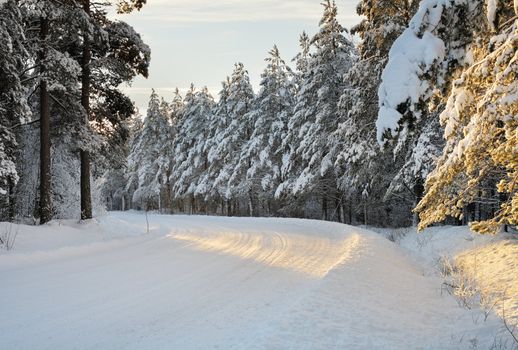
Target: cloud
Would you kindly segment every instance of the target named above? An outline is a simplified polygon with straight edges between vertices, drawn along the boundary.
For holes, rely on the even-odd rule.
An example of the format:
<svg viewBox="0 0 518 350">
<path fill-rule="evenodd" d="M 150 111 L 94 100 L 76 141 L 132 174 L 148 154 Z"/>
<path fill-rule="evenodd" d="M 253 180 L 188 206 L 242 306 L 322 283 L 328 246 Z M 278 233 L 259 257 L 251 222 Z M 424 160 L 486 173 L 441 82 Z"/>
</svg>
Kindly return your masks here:
<svg viewBox="0 0 518 350">
<path fill-rule="evenodd" d="M 166 23 L 170 25 L 181 25 L 203 23 L 217 23 L 259 21 L 301 20 L 316 21 L 321 17 L 321 5 L 319 0 L 250 0 L 246 1 L 238 0 L 150 0 L 142 11 L 142 14 L 136 14 L 142 21 Z M 355 7 L 356 1 L 343 1 L 339 6 L 339 16 L 342 21 L 347 21 L 356 19 Z"/>
</svg>

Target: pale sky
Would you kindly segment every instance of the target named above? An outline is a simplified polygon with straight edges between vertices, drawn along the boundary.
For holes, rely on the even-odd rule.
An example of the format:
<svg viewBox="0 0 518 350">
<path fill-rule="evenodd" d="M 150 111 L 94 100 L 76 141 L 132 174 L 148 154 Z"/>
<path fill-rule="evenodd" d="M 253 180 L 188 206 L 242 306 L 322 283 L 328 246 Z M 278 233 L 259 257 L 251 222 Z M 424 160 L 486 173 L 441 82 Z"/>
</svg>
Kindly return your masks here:
<svg viewBox="0 0 518 350">
<path fill-rule="evenodd" d="M 206 85 L 216 98 L 225 77 L 231 74 L 235 62 L 242 62 L 247 69 L 256 92 L 259 85 L 260 75 L 265 66 L 264 60 L 275 43 L 285 61 L 290 62 L 299 50 L 297 40 L 304 29 L 311 37 L 317 30 L 323 7 L 320 0 L 148 0 L 148 4 L 139 12 L 117 17 L 132 25 L 142 36 L 151 49 L 150 75 L 148 79 L 137 78 L 130 87 L 123 88 L 144 114 L 152 87 L 167 100 L 171 100 L 174 87 L 186 92 L 192 81 L 198 89 Z M 337 0 L 339 19 L 344 28 L 349 28 L 360 20 L 355 11 L 358 0 Z"/>
</svg>

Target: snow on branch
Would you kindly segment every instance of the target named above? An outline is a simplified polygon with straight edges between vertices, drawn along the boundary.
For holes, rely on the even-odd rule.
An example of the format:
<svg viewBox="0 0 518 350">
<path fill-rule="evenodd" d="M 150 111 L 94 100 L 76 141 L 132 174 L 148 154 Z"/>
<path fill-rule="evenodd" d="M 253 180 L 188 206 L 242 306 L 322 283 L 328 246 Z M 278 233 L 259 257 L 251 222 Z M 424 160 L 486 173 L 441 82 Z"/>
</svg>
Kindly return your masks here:
<svg viewBox="0 0 518 350">
<path fill-rule="evenodd" d="M 382 81 L 378 90 L 379 102 L 379 110 L 377 122 L 377 138 L 379 143 L 383 143 L 384 138 L 396 136 L 399 131 L 406 128 L 402 123 L 404 113 L 409 111 L 415 118 L 419 118 L 419 113 L 416 109 L 416 105 L 431 91 L 432 87 L 425 77 L 430 71 L 435 63 L 443 60 L 445 56 L 445 43 L 433 33 L 440 21 L 444 8 L 452 5 L 452 1 L 442 0 L 424 0 L 420 5 L 419 9 L 410 22 L 409 26 L 394 43 L 389 53 L 389 59 L 382 75 Z"/>
</svg>

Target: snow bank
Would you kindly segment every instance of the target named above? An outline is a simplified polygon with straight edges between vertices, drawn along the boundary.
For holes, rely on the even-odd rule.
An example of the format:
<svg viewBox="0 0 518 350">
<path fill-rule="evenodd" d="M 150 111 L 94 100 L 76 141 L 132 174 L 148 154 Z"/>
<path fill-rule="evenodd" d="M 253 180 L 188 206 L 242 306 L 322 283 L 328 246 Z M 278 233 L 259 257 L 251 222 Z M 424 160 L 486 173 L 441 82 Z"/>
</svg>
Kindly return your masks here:
<svg viewBox="0 0 518 350">
<path fill-rule="evenodd" d="M 412 257 L 422 264 L 430 275 L 435 275 L 443 268 L 442 264 L 445 259 L 451 260 L 454 264 L 458 274 L 462 274 L 464 279 L 475 282 L 474 290 L 480 295 L 482 307 L 492 310 L 512 326 L 518 327 L 518 242 L 516 238 L 503 233 L 496 236 L 476 234 L 467 227 L 446 227 L 431 227 L 426 229 L 421 233 L 417 233 L 414 228 L 402 229 L 374 229 L 386 236 L 399 237 L 398 243 L 409 252 Z"/>
<path fill-rule="evenodd" d="M 504 239 L 504 240 L 469 250 L 458 254 L 455 259 L 457 266 L 475 282 L 480 290 L 482 297 L 485 303 L 489 304 L 500 317 L 505 318 L 511 327 L 518 327 L 518 240 L 514 239 Z"/>
</svg>

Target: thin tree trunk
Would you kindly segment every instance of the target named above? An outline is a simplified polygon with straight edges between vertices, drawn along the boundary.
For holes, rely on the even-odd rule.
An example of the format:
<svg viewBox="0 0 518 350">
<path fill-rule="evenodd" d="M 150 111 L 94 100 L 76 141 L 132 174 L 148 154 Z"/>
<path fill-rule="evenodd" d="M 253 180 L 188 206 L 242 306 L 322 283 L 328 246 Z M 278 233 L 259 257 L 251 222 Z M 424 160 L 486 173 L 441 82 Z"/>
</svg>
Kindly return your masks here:
<svg viewBox="0 0 518 350">
<path fill-rule="evenodd" d="M 81 194 L 81 220 L 92 219 L 91 183 L 90 185 L 90 159 L 89 152 L 85 150 L 80 150 L 81 171 L 80 180 Z M 91 55 L 90 44 L 88 34 L 85 34 L 84 37 L 82 63 L 82 81 L 81 102 L 86 115 L 84 121 L 85 125 L 88 125 L 88 123 L 90 112 L 90 85 L 91 81 L 90 72 L 90 67 Z M 88 17 L 90 14 L 90 0 L 83 0 L 83 8 Z"/>
<path fill-rule="evenodd" d="M 340 195 L 338 191 L 336 191 L 335 206 L 335 216 L 334 220 L 335 220 L 342 223 L 341 203 L 341 199 Z"/>
<path fill-rule="evenodd" d="M 327 220 L 327 199 L 325 194 L 323 194 L 322 199 L 322 220 Z"/>
<path fill-rule="evenodd" d="M 481 206 L 480 202 L 481 192 L 479 189 L 478 193 L 477 200 L 475 204 L 475 216 L 474 220 L 476 221 L 480 221 L 481 219 Z"/>
<path fill-rule="evenodd" d="M 364 225 L 367 226 L 367 202 L 364 202 Z"/>
<path fill-rule="evenodd" d="M 50 141 L 50 119 L 49 96 L 47 88 L 47 82 L 44 75 L 45 73 L 46 46 L 46 42 L 49 29 L 48 18 L 42 18 L 40 24 L 40 31 L 41 49 L 39 58 L 41 67 L 40 96 L 40 200 L 39 204 L 40 224 L 43 224 L 51 220 L 52 216 L 51 187 L 51 174 Z"/>
<path fill-rule="evenodd" d="M 414 191 L 415 199 L 414 208 L 416 207 L 421 200 L 424 194 L 424 189 L 423 180 L 419 178 L 415 180 L 417 181 L 414 185 Z M 419 215 L 417 212 L 413 212 L 413 221 L 412 223 L 415 228 L 419 225 Z"/>
<path fill-rule="evenodd" d="M 352 205 L 352 201 L 350 198 L 348 205 L 348 210 L 349 224 L 353 225 L 353 214 Z"/>
<path fill-rule="evenodd" d="M 343 223 L 347 223 L 350 224 L 350 222 L 347 222 L 347 211 L 345 197 L 343 197 L 341 203 L 342 207 L 342 211 Z"/>
<path fill-rule="evenodd" d="M 252 193 L 250 191 L 249 193 L 248 199 L 249 205 L 249 216 L 252 217 L 254 216 L 254 206 L 252 197 Z"/>
<path fill-rule="evenodd" d="M 7 183 L 8 181 L 8 194 L 7 198 L 8 204 L 8 215 L 9 221 L 13 222 L 15 215 L 15 205 L 14 190 L 14 186 L 13 182 L 11 178 L 8 178 Z"/>
</svg>

